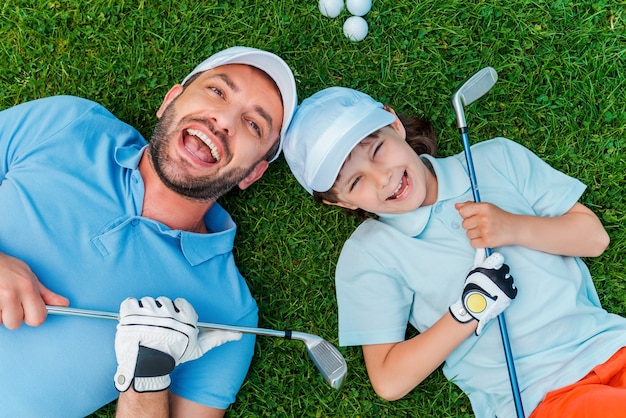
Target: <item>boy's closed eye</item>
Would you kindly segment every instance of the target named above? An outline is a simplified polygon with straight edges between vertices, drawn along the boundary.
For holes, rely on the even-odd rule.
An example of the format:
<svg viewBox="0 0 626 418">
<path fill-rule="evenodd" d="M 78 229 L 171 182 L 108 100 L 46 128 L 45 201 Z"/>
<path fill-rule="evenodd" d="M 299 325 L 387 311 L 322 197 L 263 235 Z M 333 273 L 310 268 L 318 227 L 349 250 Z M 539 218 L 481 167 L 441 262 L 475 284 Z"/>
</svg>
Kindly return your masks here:
<svg viewBox="0 0 626 418">
<path fill-rule="evenodd" d="M 358 177 L 354 179 L 354 181 L 350 184 L 349 188 L 349 192 L 352 192 L 357 185 L 361 177 L 359 175 Z"/>
</svg>

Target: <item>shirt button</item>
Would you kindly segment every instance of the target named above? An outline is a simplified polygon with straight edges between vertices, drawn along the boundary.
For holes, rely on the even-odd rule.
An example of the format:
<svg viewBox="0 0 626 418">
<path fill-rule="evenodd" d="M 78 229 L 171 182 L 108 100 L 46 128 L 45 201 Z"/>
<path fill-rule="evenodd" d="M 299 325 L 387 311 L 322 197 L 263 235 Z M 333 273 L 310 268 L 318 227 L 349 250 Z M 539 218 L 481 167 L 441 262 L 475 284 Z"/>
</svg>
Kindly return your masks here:
<svg viewBox="0 0 626 418">
<path fill-rule="evenodd" d="M 454 221 L 454 223 L 453 221 L 451 225 L 454 229 L 458 229 L 460 228 L 460 224 L 458 222 Z"/>
<path fill-rule="evenodd" d="M 139 220 L 138 219 L 134 219 L 131 221 L 131 225 L 133 226 L 137 226 L 139 224 Z"/>
<path fill-rule="evenodd" d="M 434 210 L 436 214 L 437 213 L 441 213 L 443 210 L 443 209 L 441 204 L 437 204 L 439 205 L 436 205 Z"/>
</svg>

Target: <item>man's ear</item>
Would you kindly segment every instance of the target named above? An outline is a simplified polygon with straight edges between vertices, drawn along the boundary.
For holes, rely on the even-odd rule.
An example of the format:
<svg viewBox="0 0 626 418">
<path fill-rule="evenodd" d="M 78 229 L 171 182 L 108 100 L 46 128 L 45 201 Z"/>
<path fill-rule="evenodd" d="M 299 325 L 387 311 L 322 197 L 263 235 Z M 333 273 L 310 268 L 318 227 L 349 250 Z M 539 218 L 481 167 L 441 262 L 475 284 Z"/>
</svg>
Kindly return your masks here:
<svg viewBox="0 0 626 418">
<path fill-rule="evenodd" d="M 358 206 L 349 204 L 342 202 L 331 202 L 327 200 L 323 199 L 322 202 L 325 204 L 333 206 L 337 206 L 343 208 L 351 210 L 355 210 L 358 209 Z"/>
<path fill-rule="evenodd" d="M 238 187 L 242 190 L 244 190 L 258 180 L 262 176 L 269 166 L 269 162 L 267 160 L 263 160 L 258 163 L 253 169 L 250 174 L 243 179 L 238 183 Z"/>
<path fill-rule="evenodd" d="M 406 131 L 404 126 L 397 115 L 395 111 L 390 107 L 386 105 L 385 104 L 384 109 L 391 113 L 396 117 L 395 121 L 390 124 L 391 127 L 398 132 L 401 136 L 402 137 L 406 139 Z"/>
<path fill-rule="evenodd" d="M 159 119 L 167 107 L 173 100 L 181 94 L 184 88 L 181 84 L 176 84 L 169 90 L 164 99 L 156 114 Z"/>
</svg>

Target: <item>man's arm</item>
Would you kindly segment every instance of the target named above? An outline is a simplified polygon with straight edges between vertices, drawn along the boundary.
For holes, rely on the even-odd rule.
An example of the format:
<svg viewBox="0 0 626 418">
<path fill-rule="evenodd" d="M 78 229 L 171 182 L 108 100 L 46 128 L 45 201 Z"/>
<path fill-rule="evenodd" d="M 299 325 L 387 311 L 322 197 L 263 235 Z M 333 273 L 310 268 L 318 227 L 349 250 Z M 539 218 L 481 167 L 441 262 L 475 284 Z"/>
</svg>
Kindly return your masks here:
<svg viewBox="0 0 626 418">
<path fill-rule="evenodd" d="M 151 392 L 141 393 L 135 392 L 131 387 L 125 392 L 121 392 L 117 402 L 116 415 L 117 418 L 169 418 L 169 404 L 167 391 Z"/>
<path fill-rule="evenodd" d="M 143 393 L 137 393 L 131 387 L 128 391 L 121 393 L 117 402 L 116 414 L 116 418 L 165 418 L 169 417 L 176 418 L 194 417 L 201 418 L 220 418 L 224 417 L 226 411 L 222 409 L 211 408 L 182 398 L 170 392 L 166 391 Z"/>
</svg>

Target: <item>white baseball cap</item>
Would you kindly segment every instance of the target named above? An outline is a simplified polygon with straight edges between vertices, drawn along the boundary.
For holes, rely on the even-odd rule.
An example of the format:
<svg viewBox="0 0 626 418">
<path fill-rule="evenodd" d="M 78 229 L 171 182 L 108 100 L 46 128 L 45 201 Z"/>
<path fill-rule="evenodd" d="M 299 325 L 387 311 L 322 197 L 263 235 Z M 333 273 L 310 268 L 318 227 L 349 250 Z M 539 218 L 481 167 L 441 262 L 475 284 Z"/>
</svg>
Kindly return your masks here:
<svg viewBox="0 0 626 418">
<path fill-rule="evenodd" d="M 383 109 L 383 104 L 374 100 L 368 95 L 352 89 L 341 87 L 331 87 L 318 92 L 303 101 L 297 109 L 284 140 L 284 156 L 292 172 L 298 181 L 311 195 L 313 191 L 322 192 L 328 191 L 334 183 L 344 162 L 354 147 L 365 138 L 374 132 L 392 123 L 397 116 Z"/>
<path fill-rule="evenodd" d="M 193 75 L 224 65 L 231 64 L 246 64 L 257 68 L 263 71 L 274 80 L 282 96 L 283 108 L 283 117 L 278 149 L 276 155 L 269 161 L 271 162 L 277 159 L 281 152 L 286 132 L 291 120 L 297 104 L 297 94 L 295 80 L 292 72 L 290 68 L 283 59 L 272 53 L 255 48 L 240 46 L 234 46 L 221 51 L 211 56 L 194 68 L 189 75 L 185 77 L 181 84 L 185 84 Z"/>
</svg>

